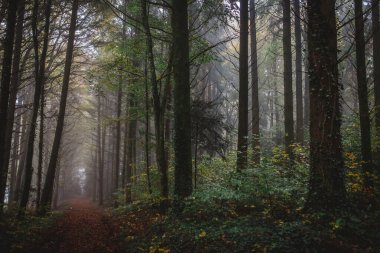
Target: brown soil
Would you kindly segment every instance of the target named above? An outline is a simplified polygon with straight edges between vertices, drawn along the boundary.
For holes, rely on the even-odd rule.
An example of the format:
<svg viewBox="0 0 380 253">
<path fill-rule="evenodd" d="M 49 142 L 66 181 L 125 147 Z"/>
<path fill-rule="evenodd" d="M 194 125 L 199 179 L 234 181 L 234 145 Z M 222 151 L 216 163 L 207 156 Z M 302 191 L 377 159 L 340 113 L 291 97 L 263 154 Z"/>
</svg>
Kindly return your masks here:
<svg viewBox="0 0 380 253">
<path fill-rule="evenodd" d="M 50 253 L 113 253 L 120 252 L 118 239 L 119 229 L 117 225 L 110 218 L 105 216 L 101 208 L 100 208 L 90 201 L 82 198 L 76 198 L 64 203 L 60 208 L 64 213 L 62 217 L 58 219 L 55 226 L 49 230 L 45 237 L 46 239 L 43 245 L 37 246 L 33 252 Z"/>
</svg>

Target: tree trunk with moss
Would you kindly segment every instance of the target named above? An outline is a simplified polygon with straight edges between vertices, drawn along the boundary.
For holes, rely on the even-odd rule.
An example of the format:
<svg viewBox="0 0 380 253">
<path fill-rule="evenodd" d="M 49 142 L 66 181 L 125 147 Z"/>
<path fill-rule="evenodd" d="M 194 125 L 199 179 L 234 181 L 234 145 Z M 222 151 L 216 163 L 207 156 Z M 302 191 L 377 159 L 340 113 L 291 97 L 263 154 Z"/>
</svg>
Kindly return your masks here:
<svg viewBox="0 0 380 253">
<path fill-rule="evenodd" d="M 307 209 L 316 210 L 326 209 L 333 210 L 345 203 L 344 164 L 342 151 L 341 130 L 341 113 L 340 98 L 341 87 L 338 76 L 336 15 L 335 17 L 335 5 L 334 1 L 326 0 L 308 0 L 308 19 L 309 23 L 308 32 L 309 68 L 310 84 L 310 172 L 309 192 L 306 207 Z"/>
</svg>

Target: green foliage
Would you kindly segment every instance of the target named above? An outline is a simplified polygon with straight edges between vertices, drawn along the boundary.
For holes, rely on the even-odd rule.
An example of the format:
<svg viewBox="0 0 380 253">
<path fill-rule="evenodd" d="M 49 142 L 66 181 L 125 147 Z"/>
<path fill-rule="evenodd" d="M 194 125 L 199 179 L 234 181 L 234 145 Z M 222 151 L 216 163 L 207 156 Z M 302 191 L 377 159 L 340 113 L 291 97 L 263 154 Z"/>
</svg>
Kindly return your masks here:
<svg viewBox="0 0 380 253">
<path fill-rule="evenodd" d="M 346 177 L 346 187 L 347 191 L 351 198 L 355 200 L 355 204 L 359 203 L 363 203 L 363 201 L 367 201 L 369 196 L 364 187 L 364 175 L 362 169 L 363 162 L 361 158 L 360 126 L 359 119 L 357 115 L 351 115 L 344 118 L 342 130 L 342 135 L 344 138 L 342 139 L 345 159 Z M 373 128 L 372 133 L 373 135 L 372 142 L 373 151 L 376 146 L 375 137 L 375 132 Z M 372 178 L 374 181 L 378 181 L 379 177 L 374 174 L 367 175 Z"/>
<path fill-rule="evenodd" d="M 123 231 L 125 240 L 124 248 L 130 252 L 293 252 L 350 252 L 355 249 L 359 252 L 376 252 L 380 250 L 376 243 L 380 239 L 379 224 L 380 212 L 374 208 L 363 210 L 358 206 L 335 214 L 323 213 L 304 213 L 302 209 L 307 195 L 308 171 L 308 151 L 300 146 L 293 146 L 295 152 L 296 162 L 293 167 L 288 167 L 287 157 L 283 150 L 278 148 L 272 151 L 272 157 L 264 156 L 259 166 L 251 166 L 245 171 L 239 173 L 235 172 L 236 153 L 231 153 L 224 159 L 217 157 L 203 157 L 199 163 L 198 170 L 198 186 L 193 195 L 186 199 L 184 209 L 181 215 L 170 212 L 163 216 L 154 214 L 159 208 L 159 198 L 149 198 L 120 209 L 119 215 L 136 218 L 143 212 L 149 212 L 133 222 L 146 226 L 143 233 L 128 232 L 128 227 Z M 144 185 L 135 187 L 135 194 L 143 191 Z M 157 187 L 159 178 L 153 172 L 153 178 Z M 147 217 L 156 217 L 147 224 Z M 143 175 L 140 182 L 145 183 Z M 347 156 L 346 160 L 353 159 Z M 131 218 L 124 220 L 129 222 Z"/>
<path fill-rule="evenodd" d="M 298 164 L 292 168 L 283 167 L 277 165 L 268 159 L 264 159 L 259 167 L 252 167 L 247 170 L 240 173 L 235 172 L 234 166 L 235 154 L 231 154 L 226 160 L 220 158 L 204 159 L 199 166 L 199 187 L 194 193 L 187 206 L 188 209 L 197 208 L 204 206 L 208 208 L 215 207 L 216 211 L 223 211 L 223 207 L 227 205 L 235 206 L 235 208 L 248 209 L 254 208 L 267 209 L 269 210 L 277 205 L 283 205 L 292 208 L 302 207 L 306 197 L 308 174 L 306 165 Z"/>
<path fill-rule="evenodd" d="M 210 43 L 206 40 L 201 38 L 194 38 L 192 41 L 190 55 L 190 60 L 192 60 L 192 64 L 196 65 L 205 64 L 210 62 L 215 59 L 215 57 L 212 51 L 208 50 L 207 49 L 211 47 Z"/>
<path fill-rule="evenodd" d="M 2 252 L 12 253 L 35 252 L 34 249 L 39 251 L 42 249 L 36 247 L 41 246 L 46 235 L 47 230 L 51 227 L 58 218 L 63 214 L 59 212 L 55 212 L 50 215 L 51 216 L 39 217 L 28 215 L 26 215 L 21 221 L 13 217 L 7 217 L 1 220 L 0 225 L 0 248 Z"/>
</svg>

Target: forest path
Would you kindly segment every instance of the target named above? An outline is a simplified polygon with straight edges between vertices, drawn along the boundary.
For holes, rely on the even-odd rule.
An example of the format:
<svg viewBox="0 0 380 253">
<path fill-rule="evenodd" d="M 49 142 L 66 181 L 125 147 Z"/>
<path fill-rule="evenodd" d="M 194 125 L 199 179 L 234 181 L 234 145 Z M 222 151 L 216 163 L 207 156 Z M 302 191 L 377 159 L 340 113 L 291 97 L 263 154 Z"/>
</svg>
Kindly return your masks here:
<svg viewBox="0 0 380 253">
<path fill-rule="evenodd" d="M 39 252 L 48 253 L 91 253 L 97 253 L 118 252 L 118 226 L 102 213 L 104 211 L 88 199 L 80 198 L 76 198 L 65 202 L 58 208 L 63 211 L 63 216 L 58 219 L 54 227 L 49 230 L 44 244 Z"/>
</svg>

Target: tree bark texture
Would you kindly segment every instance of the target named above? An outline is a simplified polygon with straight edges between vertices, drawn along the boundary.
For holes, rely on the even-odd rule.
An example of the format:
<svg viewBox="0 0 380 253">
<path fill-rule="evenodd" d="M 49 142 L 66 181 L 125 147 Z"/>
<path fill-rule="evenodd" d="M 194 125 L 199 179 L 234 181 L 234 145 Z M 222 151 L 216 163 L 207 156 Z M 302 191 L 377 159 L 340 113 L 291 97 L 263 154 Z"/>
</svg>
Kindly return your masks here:
<svg viewBox="0 0 380 253">
<path fill-rule="evenodd" d="M 345 199 L 344 166 L 341 137 L 341 108 L 340 104 L 341 88 L 338 76 L 337 45 L 337 37 L 335 7 L 334 1 L 326 0 L 308 0 L 308 39 L 309 61 L 310 93 L 310 173 L 309 192 L 306 207 L 312 209 L 334 209 L 343 204 Z"/>
<path fill-rule="evenodd" d="M 293 156 L 292 145 L 294 141 L 294 130 L 293 107 L 293 100 L 292 77 L 292 61 L 291 38 L 291 15 L 290 0 L 283 0 L 283 37 L 284 69 L 284 104 L 285 126 L 285 150 L 291 162 L 293 160 Z"/>
<path fill-rule="evenodd" d="M 175 154 L 174 191 L 174 198 L 180 203 L 182 199 L 188 196 L 192 193 L 192 163 L 191 140 L 191 115 L 190 92 L 190 77 L 189 44 L 188 13 L 188 2 L 185 0 L 172 0 L 172 21 L 173 43 L 173 62 L 174 86 L 174 150 Z"/>
<path fill-rule="evenodd" d="M 237 170 L 239 171 L 243 170 L 247 168 L 247 159 L 248 137 L 248 70 L 249 66 L 248 61 L 248 0 L 240 0 L 240 45 L 239 68 L 239 92 L 238 125 L 238 133 L 237 156 Z"/>
</svg>

